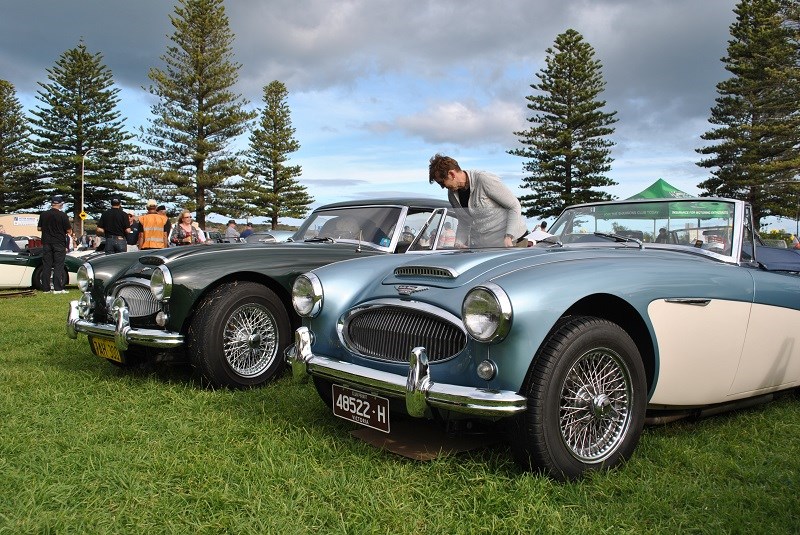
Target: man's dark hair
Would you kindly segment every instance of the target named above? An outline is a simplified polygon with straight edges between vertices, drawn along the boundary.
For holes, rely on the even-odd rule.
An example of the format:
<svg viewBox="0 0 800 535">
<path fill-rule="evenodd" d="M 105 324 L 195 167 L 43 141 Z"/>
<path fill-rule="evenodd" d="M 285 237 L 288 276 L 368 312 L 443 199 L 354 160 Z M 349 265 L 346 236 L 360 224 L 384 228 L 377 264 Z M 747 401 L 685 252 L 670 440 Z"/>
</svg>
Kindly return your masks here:
<svg viewBox="0 0 800 535">
<path fill-rule="evenodd" d="M 436 182 L 441 185 L 446 178 L 449 171 L 451 170 L 462 171 L 457 161 L 450 157 L 437 153 L 430 159 L 429 166 L 429 182 L 432 183 Z"/>
</svg>

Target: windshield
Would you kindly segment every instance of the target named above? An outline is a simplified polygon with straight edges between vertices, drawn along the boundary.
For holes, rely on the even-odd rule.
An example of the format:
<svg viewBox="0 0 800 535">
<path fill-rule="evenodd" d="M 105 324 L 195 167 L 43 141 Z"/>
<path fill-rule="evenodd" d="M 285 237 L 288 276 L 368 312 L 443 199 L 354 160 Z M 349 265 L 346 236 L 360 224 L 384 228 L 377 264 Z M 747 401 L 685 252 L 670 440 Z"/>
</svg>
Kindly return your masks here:
<svg viewBox="0 0 800 535">
<path fill-rule="evenodd" d="M 352 207 L 315 211 L 301 226 L 293 238 L 294 241 L 349 241 L 373 244 L 382 247 L 388 247 L 396 225 L 402 212 L 402 208 L 391 206 L 376 206 L 372 207 Z"/>
<path fill-rule="evenodd" d="M 693 199 L 601 204 L 567 208 L 549 230 L 551 237 L 541 237 L 539 243 L 550 244 L 558 242 L 567 244 L 629 239 L 641 242 L 703 249 L 726 255 L 731 254 L 734 224 L 734 203 L 715 200 L 706 201 Z"/>
</svg>

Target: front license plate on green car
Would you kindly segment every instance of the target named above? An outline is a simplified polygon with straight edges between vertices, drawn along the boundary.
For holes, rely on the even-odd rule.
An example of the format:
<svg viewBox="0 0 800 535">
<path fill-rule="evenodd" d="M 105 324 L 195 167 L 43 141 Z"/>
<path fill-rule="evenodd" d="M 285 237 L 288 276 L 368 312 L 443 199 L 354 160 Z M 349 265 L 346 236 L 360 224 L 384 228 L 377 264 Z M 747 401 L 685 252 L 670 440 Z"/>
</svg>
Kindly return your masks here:
<svg viewBox="0 0 800 535">
<path fill-rule="evenodd" d="M 113 340 L 91 337 L 89 339 L 92 352 L 97 356 L 120 363 L 123 363 L 123 357 Z"/>
<path fill-rule="evenodd" d="M 372 395 L 335 384 L 332 386 L 333 406 L 333 414 L 339 417 L 386 433 L 390 433 L 389 414 L 389 399 Z"/>
</svg>

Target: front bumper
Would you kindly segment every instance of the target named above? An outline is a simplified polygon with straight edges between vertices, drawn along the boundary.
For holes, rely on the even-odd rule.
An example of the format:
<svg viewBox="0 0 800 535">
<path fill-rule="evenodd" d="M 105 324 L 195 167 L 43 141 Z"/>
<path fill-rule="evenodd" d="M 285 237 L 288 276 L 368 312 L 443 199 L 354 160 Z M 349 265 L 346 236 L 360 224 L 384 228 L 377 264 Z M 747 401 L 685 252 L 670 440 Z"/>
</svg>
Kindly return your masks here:
<svg viewBox="0 0 800 535">
<path fill-rule="evenodd" d="M 80 318 L 79 309 L 80 301 L 71 301 L 66 327 L 67 335 L 71 338 L 76 339 L 79 332 L 95 337 L 100 337 L 114 340 L 116 346 L 121 352 L 128 349 L 129 344 L 151 347 L 168 349 L 178 347 L 184 344 L 184 336 L 179 333 L 155 329 L 135 329 L 130 326 L 128 309 L 124 306 L 115 306 L 112 312 L 115 324 L 99 324 Z"/>
<path fill-rule="evenodd" d="M 307 327 L 299 327 L 295 333 L 295 345 L 287 348 L 286 357 L 291 367 L 294 378 L 299 381 L 311 376 L 316 376 L 391 397 L 405 399 L 408 414 L 415 417 L 423 417 L 429 407 L 492 419 L 497 419 L 524 412 L 527 407 L 527 398 L 514 392 L 436 383 L 431 380 L 426 351 L 423 347 L 414 348 L 411 353 L 407 378 L 386 372 L 311 353 L 311 334 Z"/>
</svg>

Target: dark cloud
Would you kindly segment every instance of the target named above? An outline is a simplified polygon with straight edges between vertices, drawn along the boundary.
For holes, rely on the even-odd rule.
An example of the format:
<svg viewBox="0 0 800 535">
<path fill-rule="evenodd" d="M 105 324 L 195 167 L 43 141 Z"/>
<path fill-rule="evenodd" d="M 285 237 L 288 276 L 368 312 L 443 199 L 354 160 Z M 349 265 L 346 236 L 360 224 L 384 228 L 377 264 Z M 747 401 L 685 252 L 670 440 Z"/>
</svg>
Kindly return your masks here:
<svg viewBox="0 0 800 535">
<path fill-rule="evenodd" d="M 311 133 L 315 144 L 351 136 L 360 141 L 386 140 L 392 151 L 400 139 L 427 144 L 416 152 L 431 153 L 441 147 L 462 148 L 484 154 L 502 154 L 518 142 L 512 132 L 526 126 L 526 97 L 557 35 L 572 27 L 595 49 L 607 86 L 602 96 L 609 111 L 617 111 L 614 158 L 664 154 L 662 167 L 688 177 L 694 174 L 695 151 L 716 95 L 715 85 L 727 76 L 720 59 L 725 53 L 736 0 L 577 0 L 556 2 L 449 0 L 410 3 L 393 0 L 269 0 L 229 0 L 225 3 L 234 35 L 234 57 L 241 65 L 239 91 L 255 106 L 261 106 L 262 87 L 276 78 L 286 83 L 290 96 L 315 105 L 316 121 L 309 124 L 309 114 L 293 108 L 294 115 L 305 119 L 297 131 Z M 169 19 L 175 4 L 166 0 L 30 0 L 6 2 L 0 22 L 0 74 L 23 93 L 32 94 L 60 55 L 83 39 L 90 51 L 101 52 L 117 83 L 133 92 L 149 84 L 147 70 L 160 66 L 173 29 Z M 324 178 L 324 186 L 363 188 L 362 181 Z M 339 99 L 326 106 L 324 98 Z M 320 187 L 313 178 L 304 182 Z"/>
</svg>

